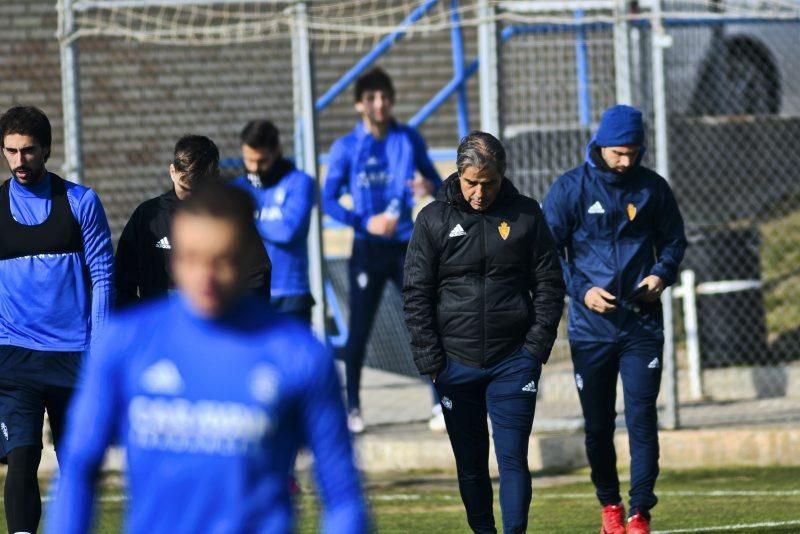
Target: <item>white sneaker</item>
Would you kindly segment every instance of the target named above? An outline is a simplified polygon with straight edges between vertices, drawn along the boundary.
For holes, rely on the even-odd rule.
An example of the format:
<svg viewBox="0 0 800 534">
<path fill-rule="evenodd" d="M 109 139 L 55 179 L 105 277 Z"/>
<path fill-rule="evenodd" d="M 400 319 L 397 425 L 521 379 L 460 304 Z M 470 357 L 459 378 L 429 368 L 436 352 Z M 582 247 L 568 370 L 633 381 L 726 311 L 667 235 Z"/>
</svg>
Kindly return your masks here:
<svg viewBox="0 0 800 534">
<path fill-rule="evenodd" d="M 360 414 L 360 410 L 355 409 L 350 411 L 348 415 L 348 428 L 352 434 L 359 434 L 363 433 L 365 429 L 365 425 L 363 419 Z"/>
<path fill-rule="evenodd" d="M 437 403 L 432 409 L 432 416 L 428 422 L 429 429 L 433 432 L 440 433 L 446 432 L 446 427 L 441 405 Z"/>
</svg>

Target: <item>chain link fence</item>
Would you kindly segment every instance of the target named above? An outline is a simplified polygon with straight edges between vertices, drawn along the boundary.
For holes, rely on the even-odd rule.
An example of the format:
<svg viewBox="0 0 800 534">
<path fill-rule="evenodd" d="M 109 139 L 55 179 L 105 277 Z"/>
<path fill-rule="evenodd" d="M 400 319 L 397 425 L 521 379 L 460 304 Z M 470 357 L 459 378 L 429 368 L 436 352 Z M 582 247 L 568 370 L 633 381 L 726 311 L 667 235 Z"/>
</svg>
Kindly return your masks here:
<svg viewBox="0 0 800 534">
<path fill-rule="evenodd" d="M 792 51 L 800 34 L 800 8 L 789 4 L 698 2 L 664 2 L 661 22 L 663 33 L 653 40 L 652 12 L 634 3 L 619 11 L 620 4 L 596 2 L 595 9 L 551 11 L 501 12 L 500 82 L 503 135 L 509 149 L 511 175 L 524 192 L 541 201 L 557 175 L 583 162 L 586 146 L 603 110 L 620 100 L 644 110 L 648 131 L 648 151 L 643 164 L 656 169 L 657 139 L 666 139 L 668 176 L 686 221 L 690 244 L 683 267 L 685 281 L 674 293 L 678 395 L 683 426 L 783 421 L 797 416 L 791 399 L 800 389 L 800 253 L 800 169 L 795 145 L 800 126 L 800 63 Z M 541 389 L 542 408 L 536 411 L 540 425 L 565 426 L 579 420 L 580 408 L 572 385 L 568 343 L 564 334 L 559 339 Z M 654 87 L 653 45 L 663 46 L 664 110 L 658 110 L 658 94 Z M 663 138 L 655 130 L 655 111 L 663 111 L 667 119 Z M 666 409 L 663 388 L 659 408 Z"/>
</svg>

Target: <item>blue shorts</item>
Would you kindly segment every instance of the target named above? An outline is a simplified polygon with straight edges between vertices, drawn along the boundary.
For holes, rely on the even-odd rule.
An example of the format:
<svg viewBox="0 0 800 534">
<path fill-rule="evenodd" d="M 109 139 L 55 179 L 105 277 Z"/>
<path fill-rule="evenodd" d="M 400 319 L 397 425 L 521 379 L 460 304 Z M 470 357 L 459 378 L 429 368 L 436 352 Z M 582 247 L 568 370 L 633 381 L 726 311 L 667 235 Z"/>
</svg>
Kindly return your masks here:
<svg viewBox="0 0 800 534">
<path fill-rule="evenodd" d="M 0 461 L 4 460 L 10 451 L 21 446 L 42 446 L 42 431 L 45 409 L 48 414 L 54 443 L 58 446 L 63 435 L 67 409 L 76 383 L 82 360 L 82 352 L 58 352 L 40 351 L 8 345 L 0 345 Z"/>
</svg>

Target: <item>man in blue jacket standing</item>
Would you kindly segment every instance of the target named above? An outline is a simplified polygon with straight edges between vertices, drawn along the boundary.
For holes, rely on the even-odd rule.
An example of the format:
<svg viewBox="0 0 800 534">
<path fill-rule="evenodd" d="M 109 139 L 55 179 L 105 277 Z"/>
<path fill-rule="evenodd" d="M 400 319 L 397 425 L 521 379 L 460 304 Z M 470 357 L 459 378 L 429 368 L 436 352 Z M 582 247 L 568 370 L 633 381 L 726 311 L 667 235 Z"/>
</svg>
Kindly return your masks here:
<svg viewBox="0 0 800 534">
<path fill-rule="evenodd" d="M 100 200 L 92 190 L 61 178 L 45 169 L 51 148 L 51 125 L 45 114 L 35 107 L 13 107 L 0 117 L 0 139 L 4 156 L 13 176 L 0 186 L 0 433 L 0 459 L 8 464 L 4 499 L 8 532 L 36 532 L 42 512 L 37 473 L 41 457 L 43 417 L 47 411 L 56 450 L 61 461 L 61 439 L 64 432 L 66 412 L 82 362 L 82 354 L 105 322 L 113 296 L 113 255 L 110 230 Z"/>
<path fill-rule="evenodd" d="M 256 224 L 272 264 L 271 289 L 271 302 L 278 311 L 291 315 L 310 325 L 314 300 L 311 294 L 308 275 L 309 261 L 307 243 L 311 213 L 314 203 L 314 183 L 312 178 L 295 167 L 291 161 L 283 157 L 278 130 L 273 123 L 267 120 L 252 120 L 241 131 L 242 154 L 246 174 L 235 179 L 233 183 L 249 192 L 256 203 Z"/>
<path fill-rule="evenodd" d="M 349 267 L 350 301 L 349 337 L 345 347 L 348 418 L 351 432 L 362 433 L 365 427 L 360 412 L 360 382 L 367 341 L 386 281 L 391 280 L 398 288 L 402 287 L 404 261 L 413 226 L 414 192 L 435 192 L 442 182 L 428 155 L 424 140 L 414 129 L 396 121 L 391 113 L 395 97 L 392 80 L 382 69 L 374 68 L 357 79 L 355 86 L 355 107 L 362 119 L 350 133 L 334 142 L 330 151 L 330 162 L 323 194 L 325 212 L 337 220 L 354 228 L 355 236 Z M 351 195 L 353 207 L 350 211 L 339 203 L 339 199 L 346 191 Z M 417 170 L 423 177 L 414 178 Z"/>
<path fill-rule="evenodd" d="M 172 269 L 177 288 L 176 295 L 135 308 L 113 320 L 90 353 L 81 386 L 70 412 L 62 473 L 55 500 L 48 516 L 47 531 L 54 534 L 83 534 L 90 529 L 95 479 L 106 447 L 116 436 L 126 447 L 129 503 L 126 532 L 155 534 L 206 533 L 287 533 L 295 531 L 294 511 L 286 481 L 298 447 L 306 443 L 315 456 L 315 467 L 322 503 L 323 532 L 357 534 L 367 532 L 365 505 L 354 461 L 333 358 L 302 323 L 275 311 L 259 296 L 247 296 L 248 269 L 260 241 L 252 216 L 255 206 L 246 192 L 220 183 L 210 183 L 177 206 L 171 225 Z"/>
<path fill-rule="evenodd" d="M 686 247 L 683 220 L 674 197 L 665 179 L 640 164 L 645 151 L 642 112 L 629 106 L 617 105 L 605 111 L 596 135 L 588 145 L 585 164 L 567 172 L 556 181 L 544 200 L 543 211 L 563 257 L 562 262 L 569 299 L 569 337 L 577 387 L 584 414 L 587 454 L 597 495 L 602 507 L 603 533 L 624 534 L 626 530 L 618 480 L 614 443 L 616 383 L 618 374 L 622 377 L 626 418 L 631 454 L 631 487 L 627 533 L 649 533 L 650 510 L 658 501 L 653 491 L 658 473 L 657 399 L 661 378 L 663 339 L 663 317 L 659 298 L 664 288 L 674 283 Z"/>
</svg>

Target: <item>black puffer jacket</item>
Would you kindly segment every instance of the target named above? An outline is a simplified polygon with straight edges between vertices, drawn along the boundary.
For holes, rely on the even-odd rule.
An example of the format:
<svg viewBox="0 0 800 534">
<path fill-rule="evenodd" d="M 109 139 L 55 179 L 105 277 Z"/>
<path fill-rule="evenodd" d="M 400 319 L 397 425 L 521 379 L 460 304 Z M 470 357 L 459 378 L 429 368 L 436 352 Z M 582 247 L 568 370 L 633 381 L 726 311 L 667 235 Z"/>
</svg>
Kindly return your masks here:
<svg viewBox="0 0 800 534">
<path fill-rule="evenodd" d="M 563 310 L 565 289 L 558 255 L 538 202 L 520 194 L 510 181 L 504 179 L 497 198 L 487 211 L 474 211 L 462 196 L 457 175 L 452 175 L 442 186 L 435 201 L 422 210 L 417 219 L 406 257 L 403 291 L 405 316 L 416 366 L 421 374 L 437 373 L 447 357 L 473 367 L 488 367 L 514 354 L 523 346 L 544 363 L 549 357 Z"/>
</svg>

